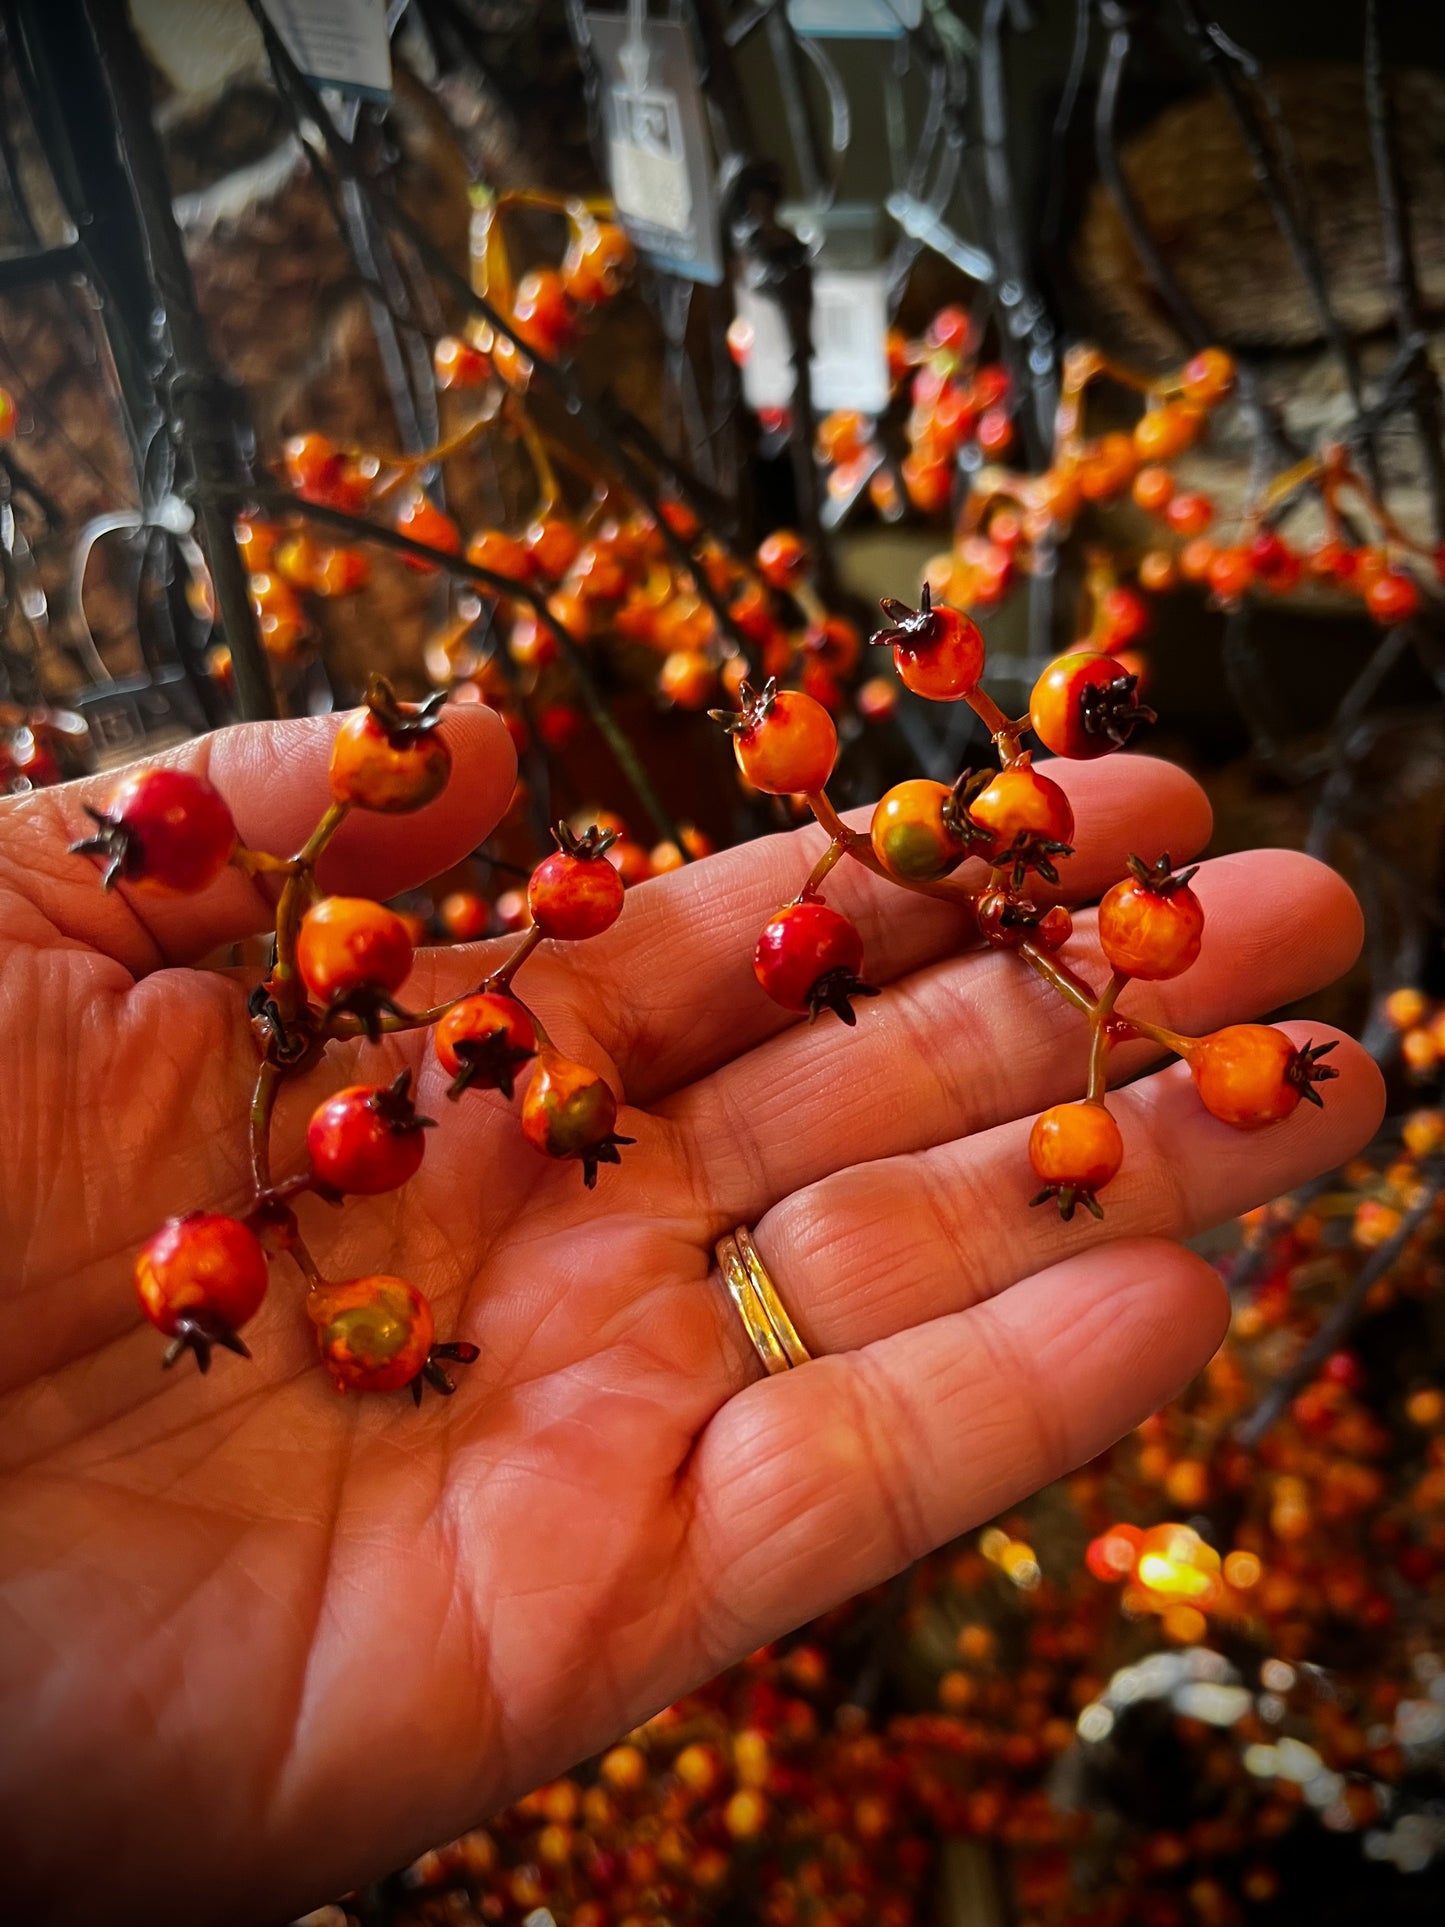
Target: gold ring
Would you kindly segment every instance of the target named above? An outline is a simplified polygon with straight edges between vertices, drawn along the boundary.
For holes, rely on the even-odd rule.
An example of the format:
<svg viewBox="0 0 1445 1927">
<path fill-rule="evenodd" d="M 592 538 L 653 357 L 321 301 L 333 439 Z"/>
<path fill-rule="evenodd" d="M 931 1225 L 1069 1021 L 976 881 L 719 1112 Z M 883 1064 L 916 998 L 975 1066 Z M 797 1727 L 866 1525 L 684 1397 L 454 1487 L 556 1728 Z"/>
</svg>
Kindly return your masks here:
<svg viewBox="0 0 1445 1927">
<path fill-rule="evenodd" d="M 776 1375 L 810 1359 L 798 1335 L 759 1256 L 746 1225 L 718 1240 L 714 1251 L 723 1278 L 750 1341 L 769 1375 Z"/>
<path fill-rule="evenodd" d="M 744 1264 L 770 1323 L 790 1365 L 794 1367 L 810 1362 L 810 1356 L 781 1300 L 775 1285 L 762 1261 L 748 1227 L 740 1224 L 733 1234 Z"/>
</svg>

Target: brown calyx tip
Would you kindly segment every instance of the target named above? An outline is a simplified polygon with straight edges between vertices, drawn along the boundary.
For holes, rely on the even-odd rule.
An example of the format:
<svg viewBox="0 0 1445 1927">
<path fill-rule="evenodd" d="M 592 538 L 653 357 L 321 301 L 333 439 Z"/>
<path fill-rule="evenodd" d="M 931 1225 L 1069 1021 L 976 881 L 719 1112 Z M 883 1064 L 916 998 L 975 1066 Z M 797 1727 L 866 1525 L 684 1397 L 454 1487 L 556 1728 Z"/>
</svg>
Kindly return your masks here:
<svg viewBox="0 0 1445 1927">
<path fill-rule="evenodd" d="M 997 865 L 1010 871 L 1011 887 L 1020 890 L 1030 868 L 1052 885 L 1058 886 L 1059 876 L 1054 859 L 1074 854 L 1073 846 L 1028 830 L 1021 830 L 1007 850 L 998 853 L 994 860 Z"/>
<path fill-rule="evenodd" d="M 1106 684 L 1085 683 L 1080 695 L 1081 721 L 1086 734 L 1104 736 L 1118 748 L 1126 744 L 1134 728 L 1142 724 L 1151 724 L 1157 720 L 1156 711 L 1136 699 L 1138 676 L 1131 672 L 1125 672 Z"/>
<path fill-rule="evenodd" d="M 833 1011 L 849 1028 L 856 1025 L 857 1017 L 852 1005 L 852 998 L 879 996 L 879 989 L 864 982 L 848 969 L 840 967 L 826 973 L 815 982 L 809 994 L 809 1020 L 814 1023 L 825 1009 Z"/>
<path fill-rule="evenodd" d="M 750 682 L 742 681 L 737 691 L 739 706 L 738 710 L 708 709 L 708 716 L 722 725 L 730 734 L 737 735 L 752 729 L 765 718 L 778 692 L 776 678 L 770 676 L 760 693 L 754 690 Z"/>
<path fill-rule="evenodd" d="M 916 609 L 895 598 L 885 597 L 880 600 L 880 607 L 887 618 L 887 626 L 880 628 L 869 638 L 872 645 L 896 646 L 900 644 L 913 647 L 926 644 L 934 639 L 938 621 L 933 611 L 929 584 L 924 582 L 919 605 Z"/>
<path fill-rule="evenodd" d="M 248 1348 L 235 1330 L 212 1313 L 200 1310 L 188 1314 L 178 1321 L 176 1332 L 162 1359 L 162 1369 L 170 1369 L 187 1350 L 193 1353 L 199 1371 L 205 1375 L 209 1370 L 213 1347 L 220 1346 L 248 1359 L 252 1356 Z"/>
<path fill-rule="evenodd" d="M 1285 1073 L 1287 1081 L 1297 1088 L 1301 1096 L 1322 1109 L 1323 1101 L 1314 1085 L 1336 1078 L 1340 1075 L 1337 1067 L 1323 1065 L 1318 1061 L 1336 1049 L 1336 1039 L 1319 1046 L 1315 1046 L 1309 1040 L 1295 1053 Z"/>
<path fill-rule="evenodd" d="M 559 851 L 573 857 L 588 860 L 603 856 L 620 838 L 616 830 L 603 830 L 594 824 L 579 837 L 566 822 L 559 821 L 551 833 Z"/>
<path fill-rule="evenodd" d="M 461 1063 L 447 1091 L 448 1098 L 454 1102 L 474 1083 L 484 1089 L 497 1089 L 508 1102 L 515 1096 L 515 1076 L 521 1066 L 532 1059 L 536 1052 L 510 1044 L 504 1031 L 499 1029 L 482 1038 L 460 1040 L 451 1047 Z"/>
<path fill-rule="evenodd" d="M 441 1360 L 469 1366 L 480 1357 L 480 1347 L 464 1340 L 433 1345 L 423 1366 L 409 1384 L 414 1404 L 420 1408 L 423 1399 L 424 1387 L 428 1385 L 444 1396 L 451 1396 L 456 1390 L 456 1384 L 444 1369 Z"/>
<path fill-rule="evenodd" d="M 369 1101 L 369 1106 L 391 1133 L 401 1135 L 412 1131 L 435 1127 L 435 1120 L 417 1114 L 410 1093 L 412 1073 L 409 1068 L 399 1073 L 390 1086 L 375 1091 Z"/>
<path fill-rule="evenodd" d="M 327 1007 L 327 1015 L 348 1015 L 357 1019 L 367 1040 L 375 1044 L 381 1036 L 381 1019 L 385 1014 L 404 1019 L 411 1014 L 386 993 L 375 986 L 359 985 L 334 997 Z"/>
<path fill-rule="evenodd" d="M 85 811 L 97 827 L 94 833 L 67 846 L 69 854 L 103 857 L 102 886 L 109 892 L 128 870 L 135 850 L 135 838 L 127 826 L 86 804 Z"/>
<path fill-rule="evenodd" d="M 394 746 L 400 747 L 421 737 L 436 727 L 447 699 L 446 691 L 436 691 L 420 705 L 403 704 L 399 701 L 389 680 L 380 674 L 373 674 L 368 681 L 365 697 L 365 705 Z"/>
<path fill-rule="evenodd" d="M 1199 866 L 1195 865 L 1182 872 L 1174 873 L 1169 855 L 1164 852 L 1152 865 L 1133 853 L 1126 860 L 1128 871 L 1144 888 L 1161 897 L 1167 897 L 1188 886 L 1197 874 Z"/>
<path fill-rule="evenodd" d="M 1044 1187 L 1030 1202 L 1030 1207 L 1036 1207 L 1052 1199 L 1057 1203 L 1061 1220 L 1071 1222 L 1077 1207 L 1081 1205 L 1097 1220 L 1102 1221 L 1105 1215 L 1094 1191 L 1088 1187 L 1068 1184 L 1051 1184 Z"/>
<path fill-rule="evenodd" d="M 638 1141 L 633 1137 L 610 1133 L 605 1137 L 576 1154 L 583 1167 L 584 1186 L 589 1190 L 595 1188 L 601 1163 L 621 1165 L 621 1148 L 633 1145 Z"/>
<path fill-rule="evenodd" d="M 970 805 L 994 779 L 997 772 L 986 768 L 978 772 L 965 769 L 955 781 L 942 808 L 942 816 L 947 827 L 967 845 L 992 842 L 992 833 L 976 822 L 970 814 Z"/>
</svg>

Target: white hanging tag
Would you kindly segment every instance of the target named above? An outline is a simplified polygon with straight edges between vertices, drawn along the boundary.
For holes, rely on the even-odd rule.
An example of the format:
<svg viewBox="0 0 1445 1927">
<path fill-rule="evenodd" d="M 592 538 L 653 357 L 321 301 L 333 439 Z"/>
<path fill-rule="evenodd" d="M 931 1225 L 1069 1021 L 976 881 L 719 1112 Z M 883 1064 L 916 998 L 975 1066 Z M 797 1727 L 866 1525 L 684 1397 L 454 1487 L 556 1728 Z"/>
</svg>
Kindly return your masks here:
<svg viewBox="0 0 1445 1927">
<path fill-rule="evenodd" d="M 843 38 L 899 38 L 921 24 L 922 0 L 787 0 L 787 17 L 794 31 L 804 36 Z"/>
<path fill-rule="evenodd" d="M 262 0 L 265 10 L 297 66 L 314 85 L 332 87 L 343 93 L 384 100 L 390 96 L 392 81 L 386 0 Z"/>
<path fill-rule="evenodd" d="M 881 269 L 818 268 L 813 279 L 813 355 L 811 374 L 814 405 L 823 413 L 846 408 L 877 416 L 886 409 L 889 399 L 887 344 L 888 313 L 886 276 Z"/>
<path fill-rule="evenodd" d="M 661 268 L 713 285 L 722 279 L 722 260 L 714 167 L 703 102 L 686 29 L 679 21 L 647 19 L 645 7 L 632 0 L 627 15 L 588 12 L 585 26 L 601 77 L 610 191 L 619 214 L 639 249 Z"/>
</svg>

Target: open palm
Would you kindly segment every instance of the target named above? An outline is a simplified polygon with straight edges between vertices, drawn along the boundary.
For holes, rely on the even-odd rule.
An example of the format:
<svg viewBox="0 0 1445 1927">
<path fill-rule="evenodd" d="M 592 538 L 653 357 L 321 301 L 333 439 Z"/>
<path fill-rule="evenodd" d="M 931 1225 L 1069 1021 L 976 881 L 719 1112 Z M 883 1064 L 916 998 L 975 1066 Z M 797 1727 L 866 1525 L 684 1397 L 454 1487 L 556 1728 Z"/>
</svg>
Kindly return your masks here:
<svg viewBox="0 0 1445 1927">
<path fill-rule="evenodd" d="M 857 1025 L 791 1026 L 752 983 L 751 939 L 823 846 L 820 831 L 773 837 L 639 888 L 604 938 L 533 960 L 524 987 L 562 1050 L 604 1071 L 627 1099 L 618 1127 L 638 1142 L 586 1192 L 577 1166 L 538 1158 L 496 1093 L 450 1105 L 423 1036 L 339 1047 L 282 1100 L 276 1176 L 297 1167 L 305 1115 L 326 1090 L 414 1066 L 423 1109 L 439 1119 L 420 1175 L 400 1194 L 337 1211 L 304 1198 L 302 1227 L 327 1276 L 396 1271 L 429 1293 L 440 1331 L 481 1345 L 453 1400 L 337 1397 L 317 1368 L 298 1275 L 280 1258 L 245 1360 L 163 1374 L 127 1282 L 132 1252 L 167 1214 L 246 1200 L 246 1111 L 256 1064 L 234 975 L 174 968 L 267 924 L 268 905 L 235 873 L 190 902 L 103 896 L 93 866 L 64 854 L 96 786 L 75 786 L 0 806 L 0 1251 L 0 1665 L 6 1673 L 0 1833 L 8 1883 L 35 1916 L 103 1901 L 107 1918 L 252 1920 L 283 1915 L 386 1869 L 587 1754 L 741 1654 L 900 1566 L 1103 1447 L 1186 1381 L 1220 1337 L 1225 1309 L 1213 1272 L 1175 1241 L 1350 1154 L 1376 1126 L 1380 1080 L 1359 1047 L 1342 1040 L 1325 1110 L 1245 1138 L 1202 1113 L 1180 1066 L 1138 1078 L 1116 1101 L 1128 1153 L 1102 1227 L 1028 1209 L 1027 1120 L 1082 1087 L 1086 1026 L 1009 956 L 964 951 L 958 914 L 849 873 L 829 893 L 861 923 L 880 996 Z M 1193 1031 L 1287 1002 L 1338 974 L 1357 948 L 1358 912 L 1340 880 L 1302 856 L 1262 853 L 1205 864 L 1197 885 L 1210 921 L 1199 966 L 1131 1006 Z M 322 870 L 328 886 L 384 896 L 439 870 L 485 835 L 511 789 L 512 756 L 497 718 L 469 710 L 446 721 L 457 768 L 448 796 L 412 820 L 351 819 Z M 1080 826 L 1067 894 L 1084 902 L 1119 874 L 1126 854 L 1189 856 L 1209 833 L 1205 799 L 1181 771 L 1136 757 L 1062 769 Z M 314 721 L 222 731 L 176 759 L 211 774 L 256 848 L 295 848 L 320 810 L 331 724 Z M 764 1380 L 709 1262 L 715 1238 L 749 1222 L 815 1361 Z M 490 965 L 477 947 L 420 955 L 405 998 L 416 1006 L 473 986 Z M 1082 916 L 1072 956 L 1091 974 L 1092 919 Z"/>
</svg>

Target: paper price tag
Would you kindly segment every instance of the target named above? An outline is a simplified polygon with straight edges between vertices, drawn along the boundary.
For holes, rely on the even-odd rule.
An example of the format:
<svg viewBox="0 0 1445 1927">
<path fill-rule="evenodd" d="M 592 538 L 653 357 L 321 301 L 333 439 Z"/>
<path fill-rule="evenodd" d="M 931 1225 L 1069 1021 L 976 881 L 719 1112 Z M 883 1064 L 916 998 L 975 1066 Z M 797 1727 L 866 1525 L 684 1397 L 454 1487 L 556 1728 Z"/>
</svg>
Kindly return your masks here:
<svg viewBox="0 0 1445 1927">
<path fill-rule="evenodd" d="M 625 15 L 588 12 L 585 17 L 587 39 L 600 76 L 609 184 L 618 213 L 639 249 L 661 268 L 713 285 L 722 279 L 722 258 L 714 166 L 705 110 L 686 30 L 679 21 L 651 20 L 635 6 Z"/>
<path fill-rule="evenodd" d="M 384 100 L 389 97 L 392 83 L 386 0 L 263 0 L 265 10 L 296 64 L 314 85 L 333 87 L 346 94 Z"/>
<path fill-rule="evenodd" d="M 887 408 L 889 396 L 886 343 L 887 311 L 885 278 L 879 270 L 816 269 L 814 273 L 810 381 L 814 406 L 822 413 L 851 408 L 875 416 Z M 788 407 L 795 387 L 791 344 L 783 312 L 777 301 L 740 281 L 734 283 L 735 312 L 747 350 L 739 371 L 744 402 L 755 413 Z"/>
<path fill-rule="evenodd" d="M 813 37 L 856 38 L 899 38 L 921 24 L 922 0 L 787 0 L 787 17 L 795 32 Z"/>
</svg>

